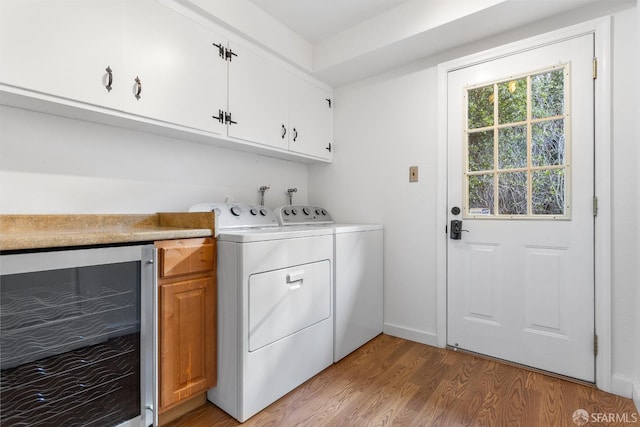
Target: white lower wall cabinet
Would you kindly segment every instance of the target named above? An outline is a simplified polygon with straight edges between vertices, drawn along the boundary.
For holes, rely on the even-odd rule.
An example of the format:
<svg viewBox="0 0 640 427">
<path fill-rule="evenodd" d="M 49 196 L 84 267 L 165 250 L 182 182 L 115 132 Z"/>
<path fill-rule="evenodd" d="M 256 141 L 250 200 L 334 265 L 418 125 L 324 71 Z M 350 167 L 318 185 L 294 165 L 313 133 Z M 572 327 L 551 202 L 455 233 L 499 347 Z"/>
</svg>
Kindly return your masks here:
<svg viewBox="0 0 640 427">
<path fill-rule="evenodd" d="M 246 42 L 239 43 L 215 32 L 216 25 L 185 10 L 171 0 L 3 0 L 0 9 L 0 98 L 1 104 L 147 130 L 274 156 L 303 161 L 331 161 L 332 116 L 330 108 L 308 109 L 307 105 L 328 105 L 332 95 L 329 87 L 311 78 L 304 78 L 267 52 Z M 302 132 L 316 139 L 304 138 L 304 144 L 292 144 L 294 125 L 302 141 Z M 290 95 L 289 84 L 297 81 L 294 99 Z M 303 116 L 295 125 L 290 122 L 296 113 Z"/>
</svg>

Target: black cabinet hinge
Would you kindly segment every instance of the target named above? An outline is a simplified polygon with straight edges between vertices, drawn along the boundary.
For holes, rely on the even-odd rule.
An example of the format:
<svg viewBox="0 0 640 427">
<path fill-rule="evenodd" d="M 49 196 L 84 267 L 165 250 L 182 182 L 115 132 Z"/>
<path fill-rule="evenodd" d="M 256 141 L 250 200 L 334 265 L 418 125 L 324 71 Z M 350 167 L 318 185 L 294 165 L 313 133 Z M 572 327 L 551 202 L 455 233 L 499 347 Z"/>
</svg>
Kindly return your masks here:
<svg viewBox="0 0 640 427">
<path fill-rule="evenodd" d="M 232 116 L 231 113 L 223 111 L 224 110 L 219 110 L 217 115 L 211 117 L 223 124 L 237 124 L 237 122 L 232 120 Z"/>
<path fill-rule="evenodd" d="M 237 124 L 237 122 L 232 120 L 232 118 L 231 113 L 225 113 L 225 118 L 224 116 L 225 124 Z"/>
<path fill-rule="evenodd" d="M 232 57 L 238 55 L 235 53 L 230 49 L 226 49 L 225 54 L 225 59 L 229 61 L 230 62 L 232 61 Z"/>
<path fill-rule="evenodd" d="M 226 49 L 223 45 L 222 43 L 217 44 L 213 43 L 211 44 L 219 49 L 218 50 L 220 58 L 225 59 L 225 53 Z"/>
<path fill-rule="evenodd" d="M 230 49 L 226 47 L 221 43 L 217 44 L 216 43 L 212 43 L 212 45 L 219 49 L 218 50 L 219 57 L 227 61 L 231 62 L 233 56 L 238 56 L 237 54 Z"/>
<path fill-rule="evenodd" d="M 211 117 L 213 118 L 219 121 L 219 122 L 224 124 L 225 119 L 225 115 L 223 110 L 219 110 L 218 114 L 216 117 L 215 115 Z"/>
</svg>

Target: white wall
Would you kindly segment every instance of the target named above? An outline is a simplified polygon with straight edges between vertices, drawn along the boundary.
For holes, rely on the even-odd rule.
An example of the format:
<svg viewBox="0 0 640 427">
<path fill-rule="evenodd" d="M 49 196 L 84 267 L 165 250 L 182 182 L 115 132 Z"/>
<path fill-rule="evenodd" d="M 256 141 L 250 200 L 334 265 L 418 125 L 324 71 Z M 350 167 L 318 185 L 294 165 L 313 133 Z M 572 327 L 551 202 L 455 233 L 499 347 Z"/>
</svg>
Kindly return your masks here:
<svg viewBox="0 0 640 427">
<path fill-rule="evenodd" d="M 306 165 L 139 132 L 8 107 L 0 106 L 0 213 L 152 213 L 160 211 L 186 211 L 192 204 L 208 201 L 222 201 L 228 195 L 236 201 L 258 203 L 259 197 L 258 188 L 262 185 L 272 185 L 266 196 L 266 205 L 273 208 L 286 203 L 285 190 L 291 187 L 297 187 L 296 199 L 301 203 L 307 202 L 308 174 Z"/>
<path fill-rule="evenodd" d="M 337 221 L 380 223 L 384 224 L 385 328 L 387 332 L 424 342 L 435 342 L 435 259 L 434 230 L 436 194 L 435 181 L 436 126 L 432 119 L 436 116 L 436 98 L 429 95 L 429 88 L 435 87 L 436 75 L 434 68 L 404 75 L 360 83 L 343 88 L 334 93 L 335 103 L 334 124 L 335 142 L 334 163 L 330 165 L 315 165 L 311 167 L 310 192 L 312 202 L 327 207 Z M 413 165 L 419 166 L 419 183 L 408 183 L 409 168 Z M 404 336 L 396 328 L 403 328 Z"/>
<path fill-rule="evenodd" d="M 470 45 L 461 50 L 432 58 L 378 77 L 339 88 L 335 92 L 335 162 L 331 165 L 315 165 L 310 168 L 310 202 L 327 206 L 338 220 L 362 222 L 382 222 L 385 226 L 385 327 L 387 332 L 433 344 L 436 331 L 435 267 L 436 257 L 435 233 L 444 232 L 445 224 L 435 224 L 435 213 L 436 103 L 437 85 L 434 64 L 467 54 Z M 640 187 L 640 174 L 638 170 L 638 91 L 637 78 L 640 74 L 638 59 L 640 26 L 638 20 L 638 7 L 614 15 L 613 28 L 614 45 L 613 132 L 613 250 L 614 254 L 612 291 L 613 363 L 614 391 L 630 397 L 633 382 L 637 384 L 640 373 L 640 326 L 637 289 L 640 278 L 637 265 L 640 258 L 639 236 L 637 223 L 640 209 L 634 188 Z M 410 165 L 420 165 L 420 183 L 408 184 L 408 169 Z M 491 47 L 496 43 L 494 39 L 483 47 L 482 40 L 473 46 L 478 51 Z M 508 35 L 503 35 L 505 42 L 510 40 Z"/>
<path fill-rule="evenodd" d="M 632 395 L 640 413 L 640 262 L 640 226 L 637 221 L 640 214 L 640 173 L 637 168 L 640 163 L 640 132 L 638 128 L 640 89 L 637 78 L 640 74 L 640 6 L 614 15 L 613 28 L 613 109 L 612 113 L 613 133 L 613 193 L 613 276 L 612 280 L 613 330 L 613 391 L 625 395 Z"/>
<path fill-rule="evenodd" d="M 638 162 L 640 135 L 638 128 L 640 90 L 637 83 L 640 72 L 640 62 L 637 55 L 640 50 L 640 7 L 614 15 L 613 26 L 613 100 L 612 122 L 613 128 L 613 195 L 613 266 L 612 306 L 613 318 L 613 370 L 614 374 L 612 386 L 616 392 L 630 396 L 632 382 L 640 385 L 640 355 L 634 354 L 640 349 L 638 339 L 640 331 L 637 296 L 640 279 L 637 265 L 640 258 L 640 228 L 637 223 L 640 212 L 640 199 L 635 191 L 640 185 L 640 173 L 638 173 Z"/>
</svg>

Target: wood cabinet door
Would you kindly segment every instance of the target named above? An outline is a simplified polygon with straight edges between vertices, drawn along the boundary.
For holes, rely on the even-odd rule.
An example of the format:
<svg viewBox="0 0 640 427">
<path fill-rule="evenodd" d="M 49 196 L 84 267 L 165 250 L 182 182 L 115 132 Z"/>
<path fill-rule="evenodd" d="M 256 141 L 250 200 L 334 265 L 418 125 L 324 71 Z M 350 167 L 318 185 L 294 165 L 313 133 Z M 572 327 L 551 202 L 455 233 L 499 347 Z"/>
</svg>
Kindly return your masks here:
<svg viewBox="0 0 640 427">
<path fill-rule="evenodd" d="M 211 276 L 160 285 L 160 326 L 159 331 L 160 353 L 159 360 L 160 407 L 161 411 L 195 394 L 206 390 L 214 385 L 216 380 L 216 365 L 215 360 L 216 348 L 216 304 L 214 280 Z"/>
<path fill-rule="evenodd" d="M 289 121 L 291 130 L 288 149 L 293 152 L 304 154 L 328 160 L 332 158 L 332 149 L 329 145 L 332 141 L 333 132 L 332 123 L 331 93 L 299 77 L 291 75 L 289 81 Z"/>
<path fill-rule="evenodd" d="M 127 0 L 125 6 L 124 43 L 125 61 L 129 72 L 126 78 L 127 88 L 124 98 L 124 111 L 181 126 L 222 134 L 226 134 L 226 126 L 215 118 L 220 110 L 227 109 L 227 63 L 219 54 L 219 48 L 213 44 L 227 44 L 226 40 L 168 7 L 150 0 Z"/>
<path fill-rule="evenodd" d="M 1 0 L 0 6 L 0 80 L 3 84 L 53 96 L 118 109 L 120 104 L 119 89 L 124 85 L 122 40 L 123 0 L 72 0 L 62 1 L 40 0 Z M 107 90 L 108 78 L 107 67 L 112 71 L 112 91 Z"/>
</svg>

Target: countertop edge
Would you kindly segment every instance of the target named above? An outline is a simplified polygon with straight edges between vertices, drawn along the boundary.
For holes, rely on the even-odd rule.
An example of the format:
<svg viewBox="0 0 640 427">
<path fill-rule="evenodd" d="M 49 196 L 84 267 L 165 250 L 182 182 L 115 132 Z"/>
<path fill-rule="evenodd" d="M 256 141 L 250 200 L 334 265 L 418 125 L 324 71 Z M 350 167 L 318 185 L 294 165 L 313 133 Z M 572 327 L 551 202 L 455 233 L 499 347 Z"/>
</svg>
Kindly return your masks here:
<svg viewBox="0 0 640 427">
<path fill-rule="evenodd" d="M 213 213 L 192 213 L 178 212 L 146 215 L 93 215 L 0 215 L 0 251 L 43 249 L 145 242 L 185 238 L 209 237 L 214 235 L 214 224 L 215 218 Z"/>
</svg>

